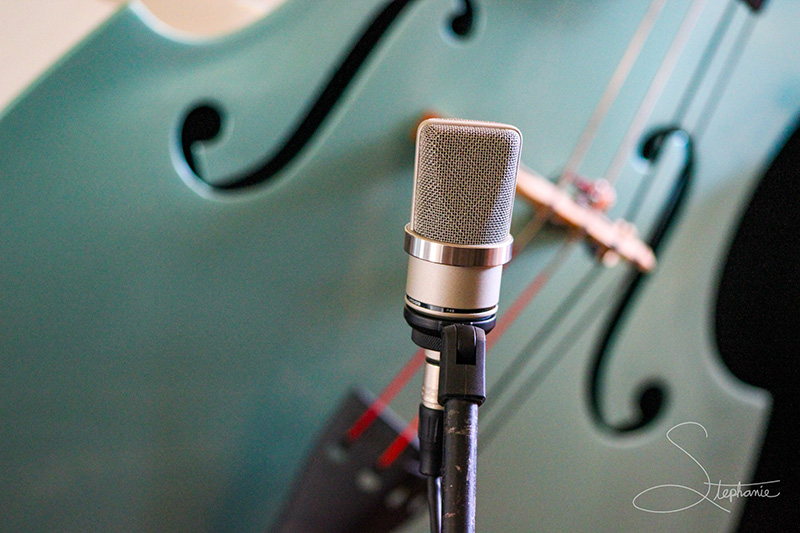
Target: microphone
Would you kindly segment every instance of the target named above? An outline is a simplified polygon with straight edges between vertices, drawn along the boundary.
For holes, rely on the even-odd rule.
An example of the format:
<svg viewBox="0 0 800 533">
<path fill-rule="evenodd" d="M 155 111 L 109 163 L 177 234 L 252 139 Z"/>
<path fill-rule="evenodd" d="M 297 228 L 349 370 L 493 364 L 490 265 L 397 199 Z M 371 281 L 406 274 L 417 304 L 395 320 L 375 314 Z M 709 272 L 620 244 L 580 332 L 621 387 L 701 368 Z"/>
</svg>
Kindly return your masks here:
<svg viewBox="0 0 800 533">
<path fill-rule="evenodd" d="M 437 118 L 423 121 L 417 131 L 417 137 L 411 219 L 405 230 L 405 250 L 409 255 L 404 317 L 412 329 L 412 340 L 427 351 L 419 414 L 418 435 L 420 450 L 420 473 L 428 477 L 431 530 L 474 532 L 478 407 L 485 399 L 485 334 L 495 326 L 503 266 L 511 257 L 513 239 L 509 234 L 522 141 L 520 132 L 515 127 L 502 124 Z"/>
<path fill-rule="evenodd" d="M 412 330 L 412 338 L 417 345 L 430 350 L 441 351 L 441 332 L 445 326 L 453 324 L 475 325 L 488 333 L 495 325 L 503 265 L 510 260 L 513 240 L 509 233 L 522 140 L 519 130 L 513 126 L 495 123 L 435 118 L 424 121 L 418 126 L 411 219 L 405 230 L 405 250 L 409 255 L 404 315 Z"/>
</svg>

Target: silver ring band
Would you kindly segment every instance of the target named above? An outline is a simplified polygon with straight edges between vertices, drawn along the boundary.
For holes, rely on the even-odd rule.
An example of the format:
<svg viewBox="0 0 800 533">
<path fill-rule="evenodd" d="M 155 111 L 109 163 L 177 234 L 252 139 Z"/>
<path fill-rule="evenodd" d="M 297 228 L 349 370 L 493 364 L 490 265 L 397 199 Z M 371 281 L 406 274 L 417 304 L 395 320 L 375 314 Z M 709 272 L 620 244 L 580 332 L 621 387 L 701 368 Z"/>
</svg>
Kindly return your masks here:
<svg viewBox="0 0 800 533">
<path fill-rule="evenodd" d="M 475 320 L 487 318 L 497 314 L 498 306 L 496 305 L 492 307 L 473 311 L 439 307 L 421 303 L 407 296 L 406 295 L 405 302 L 411 309 L 416 311 L 423 315 L 435 317 L 450 320 L 460 320 L 462 319 Z"/>
<path fill-rule="evenodd" d="M 405 237 L 404 248 L 407 253 L 422 260 L 445 265 L 468 267 L 491 267 L 505 264 L 511 259 L 513 238 L 510 234 L 502 243 L 487 245 L 455 245 L 427 239 L 410 229 L 409 223 L 405 227 Z"/>
</svg>

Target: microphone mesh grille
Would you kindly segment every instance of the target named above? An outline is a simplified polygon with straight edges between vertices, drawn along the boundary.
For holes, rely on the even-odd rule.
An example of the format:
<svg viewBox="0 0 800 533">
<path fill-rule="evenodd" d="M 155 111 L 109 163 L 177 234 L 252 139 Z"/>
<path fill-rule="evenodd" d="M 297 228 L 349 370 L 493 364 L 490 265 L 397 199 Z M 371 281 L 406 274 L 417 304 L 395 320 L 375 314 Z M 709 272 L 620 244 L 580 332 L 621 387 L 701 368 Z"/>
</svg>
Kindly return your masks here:
<svg viewBox="0 0 800 533">
<path fill-rule="evenodd" d="M 419 130 L 411 229 L 426 238 L 451 244 L 470 245 L 485 245 L 501 243 L 509 234 L 521 143 L 521 137 L 516 129 L 500 124 L 434 120 L 423 122 Z"/>
</svg>

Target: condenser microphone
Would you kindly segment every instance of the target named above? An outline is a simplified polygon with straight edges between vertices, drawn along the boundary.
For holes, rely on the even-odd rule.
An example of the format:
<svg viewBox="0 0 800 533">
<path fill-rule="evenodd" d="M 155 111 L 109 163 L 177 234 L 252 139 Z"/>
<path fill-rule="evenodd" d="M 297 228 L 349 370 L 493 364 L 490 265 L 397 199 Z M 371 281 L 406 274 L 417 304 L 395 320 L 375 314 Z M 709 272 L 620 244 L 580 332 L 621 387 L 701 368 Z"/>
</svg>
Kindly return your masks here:
<svg viewBox="0 0 800 533">
<path fill-rule="evenodd" d="M 409 255 L 404 316 L 412 328 L 412 337 L 419 346 L 439 351 L 442 327 L 452 324 L 471 324 L 488 332 L 495 325 L 503 265 L 510 260 L 513 240 L 509 233 L 522 139 L 519 130 L 512 126 L 494 123 L 447 119 L 429 119 L 420 124 L 417 135 L 411 220 L 405 229 L 405 250 Z"/>
</svg>

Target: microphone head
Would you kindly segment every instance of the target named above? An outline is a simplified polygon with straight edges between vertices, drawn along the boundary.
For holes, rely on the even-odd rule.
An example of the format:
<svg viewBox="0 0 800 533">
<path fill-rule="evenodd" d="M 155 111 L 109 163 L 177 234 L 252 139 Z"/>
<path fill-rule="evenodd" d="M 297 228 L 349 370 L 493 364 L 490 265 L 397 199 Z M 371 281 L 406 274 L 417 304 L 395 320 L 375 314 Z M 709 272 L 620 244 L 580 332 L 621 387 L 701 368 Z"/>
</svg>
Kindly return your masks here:
<svg viewBox="0 0 800 533">
<path fill-rule="evenodd" d="M 418 129 L 410 229 L 426 239 L 457 245 L 492 245 L 508 240 L 522 139 L 519 130 L 512 126 L 502 124 L 448 119 L 429 119 L 421 123 Z"/>
</svg>

